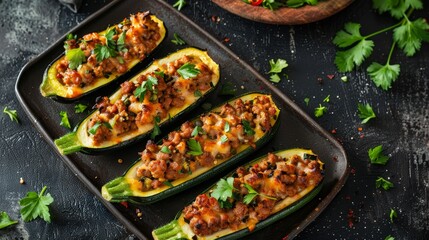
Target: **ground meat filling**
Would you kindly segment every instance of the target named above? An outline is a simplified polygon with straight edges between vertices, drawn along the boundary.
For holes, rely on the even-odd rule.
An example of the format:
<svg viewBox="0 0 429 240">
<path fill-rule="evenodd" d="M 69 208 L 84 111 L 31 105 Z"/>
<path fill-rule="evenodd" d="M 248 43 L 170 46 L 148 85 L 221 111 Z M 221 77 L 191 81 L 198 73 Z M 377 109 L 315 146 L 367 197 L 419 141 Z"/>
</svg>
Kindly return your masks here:
<svg viewBox="0 0 429 240">
<path fill-rule="evenodd" d="M 213 112 L 200 116 L 198 120 L 185 122 L 180 129 L 169 133 L 167 138 L 163 139 L 161 146 L 149 141 L 141 155 L 141 165 L 137 170 L 137 176 L 142 183 L 141 191 L 145 191 L 155 189 L 171 181 L 184 177 L 202 167 L 210 167 L 219 163 L 219 162 L 229 158 L 236 153 L 239 147 L 245 144 L 255 147 L 255 136 L 243 124 L 244 120 L 248 122 L 252 131 L 263 128 L 263 132 L 270 131 L 272 120 L 276 118 L 276 109 L 273 102 L 266 96 L 259 96 L 254 99 L 249 101 L 243 101 L 239 99 L 232 103 L 224 105 L 218 113 Z"/>
<path fill-rule="evenodd" d="M 100 46 L 107 46 L 108 42 L 105 35 L 95 33 L 91 33 L 83 36 L 81 40 L 71 39 L 65 42 L 66 51 L 71 49 L 80 48 L 85 55 L 85 59 L 81 65 L 76 69 L 69 68 L 70 63 L 65 57 L 56 65 L 57 74 L 57 78 L 63 85 L 83 88 L 84 87 L 93 84 L 96 80 L 116 73 L 121 74 L 128 70 L 128 64 L 132 61 L 137 59 L 142 60 L 156 47 L 157 41 L 161 38 L 160 31 L 158 24 L 152 20 L 148 12 L 131 15 L 129 19 L 125 19 L 122 23 L 115 26 L 115 33 L 111 39 L 116 42 L 124 32 L 124 43 L 120 50 L 116 49 L 114 54 L 110 57 L 105 58 L 100 61 L 100 57 L 97 58 L 95 49 Z"/>
<path fill-rule="evenodd" d="M 234 175 L 234 189 L 233 198 L 227 198 L 230 208 L 222 208 L 221 202 L 206 194 L 199 195 L 193 203 L 184 208 L 183 212 L 184 220 L 188 223 L 195 234 L 201 236 L 206 236 L 227 228 L 236 229 L 245 224 L 251 232 L 255 227 L 256 223 L 265 219 L 270 216 L 277 202 L 289 197 L 293 196 L 310 186 L 317 186 L 321 181 L 323 177 L 320 164 L 317 160 L 303 159 L 299 155 L 294 155 L 288 163 L 286 159 L 270 153 L 265 160 L 248 168 L 241 167 L 237 169 Z M 244 196 L 248 194 L 248 190 L 245 186 L 245 184 L 249 185 L 259 193 L 249 204 L 243 203 Z"/>
<path fill-rule="evenodd" d="M 205 64 L 198 57 L 186 55 L 178 59 L 161 67 L 154 72 L 145 74 L 138 76 L 136 81 L 128 81 L 121 84 L 121 97 L 115 101 L 111 101 L 108 97 L 101 97 L 97 99 L 94 108 L 99 110 L 90 120 L 87 125 L 88 136 L 92 138 L 94 145 L 99 145 L 105 142 L 137 130 L 139 126 L 143 126 L 147 124 L 154 124 L 156 120 L 160 121 L 169 117 L 168 113 L 170 109 L 184 107 L 186 95 L 193 94 L 195 90 L 203 91 L 207 90 L 206 86 L 210 86 L 213 74 L 210 68 Z M 196 68 L 200 71 L 198 75 L 193 78 L 183 79 L 178 75 L 177 70 L 186 63 L 194 64 Z M 146 87 L 142 91 L 142 85 Z"/>
</svg>

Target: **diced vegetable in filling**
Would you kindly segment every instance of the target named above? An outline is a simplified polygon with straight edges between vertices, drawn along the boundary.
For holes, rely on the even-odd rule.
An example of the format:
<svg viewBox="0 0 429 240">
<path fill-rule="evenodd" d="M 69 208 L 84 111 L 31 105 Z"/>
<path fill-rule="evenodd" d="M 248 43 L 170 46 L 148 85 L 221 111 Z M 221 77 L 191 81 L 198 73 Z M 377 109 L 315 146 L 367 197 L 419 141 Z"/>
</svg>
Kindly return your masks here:
<svg viewBox="0 0 429 240">
<path fill-rule="evenodd" d="M 248 100 L 244 101 L 239 99 L 222 106 L 219 112 L 212 112 L 202 115 L 198 119 L 186 122 L 176 131 L 170 132 L 167 138 L 163 139 L 162 144 L 158 145 L 149 141 L 141 155 L 141 165 L 137 170 L 137 178 L 139 178 L 141 183 L 141 190 L 146 191 L 157 188 L 163 185 L 167 185 L 172 181 L 182 178 L 201 168 L 214 166 L 236 154 L 240 147 L 247 146 L 255 147 L 255 135 L 260 136 L 272 128 L 272 124 L 276 118 L 277 109 L 269 96 L 265 95 L 260 95 L 252 100 Z"/>
</svg>

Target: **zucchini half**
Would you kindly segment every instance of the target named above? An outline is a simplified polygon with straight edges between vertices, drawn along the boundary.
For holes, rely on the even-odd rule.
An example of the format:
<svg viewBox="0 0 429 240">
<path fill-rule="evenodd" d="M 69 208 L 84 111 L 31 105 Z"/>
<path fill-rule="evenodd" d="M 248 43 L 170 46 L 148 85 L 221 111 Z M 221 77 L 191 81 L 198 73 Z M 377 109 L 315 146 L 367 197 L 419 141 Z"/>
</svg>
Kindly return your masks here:
<svg viewBox="0 0 429 240">
<path fill-rule="evenodd" d="M 210 167 L 201 167 L 187 176 L 170 182 L 171 186 L 162 186 L 158 188 L 147 191 L 141 191 L 138 187 L 142 184 L 136 174 L 137 169 L 142 165 L 140 159 L 135 162 L 125 173 L 122 177 L 119 177 L 105 184 L 101 190 L 103 198 L 111 202 L 119 202 L 126 201 L 139 204 L 146 204 L 155 202 L 161 200 L 198 184 L 210 178 L 216 174 L 226 169 L 255 151 L 270 140 L 274 135 L 278 128 L 280 123 L 279 118 L 280 111 L 272 99 L 270 95 L 259 93 L 248 93 L 228 101 L 211 110 L 210 112 L 219 112 L 224 105 L 229 104 L 239 99 L 244 101 L 248 100 L 252 100 L 259 96 L 267 96 L 275 107 L 276 111 L 275 115 L 270 121 L 271 129 L 265 132 L 258 127 L 254 128 L 255 134 L 255 148 L 246 143 L 239 146 L 235 154 L 232 154 L 229 158 L 218 160 L 216 164 Z M 192 121 L 197 121 L 198 117 Z"/>
<path fill-rule="evenodd" d="M 61 83 L 57 76 L 58 72 L 56 67 L 61 61 L 65 59 L 65 54 L 58 57 L 54 62 L 49 65 L 44 74 L 43 80 L 40 86 L 40 91 L 43 97 L 49 97 L 55 100 L 68 101 L 75 100 L 86 95 L 95 90 L 101 87 L 106 85 L 111 82 L 118 79 L 122 76 L 128 72 L 140 63 L 142 63 L 143 59 L 135 58 L 130 60 L 127 64 L 127 72 L 123 73 L 114 72 L 110 74 L 103 77 L 96 78 L 92 83 L 88 85 L 83 87 L 73 86 L 68 86 Z M 158 47 L 166 36 L 166 29 L 162 20 L 161 20 L 154 15 L 150 15 L 151 19 L 158 25 L 160 37 L 156 43 Z M 122 22 L 118 24 L 98 33 L 101 36 L 105 35 L 109 30 L 122 23 Z M 149 14 L 147 13 L 140 13 L 143 14 Z"/>
<path fill-rule="evenodd" d="M 198 239 L 202 240 L 223 239 L 238 239 L 266 227 L 298 210 L 314 198 L 319 193 L 322 188 L 322 181 L 316 186 L 310 186 L 306 188 L 292 197 L 288 197 L 276 203 L 271 214 L 265 219 L 257 223 L 253 231 L 249 231 L 246 224 L 241 224 L 234 230 L 230 228 L 227 228 L 207 236 L 199 236 L 194 233 L 188 223 L 186 223 L 182 212 L 178 213 L 176 218 L 171 222 L 152 231 L 152 235 L 155 240 L 161 240 Z M 292 156 L 297 155 L 304 159 L 305 154 L 313 159 L 315 156 L 320 165 L 320 170 L 323 175 L 323 164 L 317 156 L 311 150 L 296 148 L 297 149 L 281 150 L 274 153 L 274 154 L 289 160 Z M 256 164 L 265 159 L 267 154 L 244 165 L 245 168 Z M 203 193 L 209 193 L 216 187 L 216 183 L 207 190 Z M 233 172 L 224 177 L 225 179 L 232 176 L 235 172 Z"/>
<path fill-rule="evenodd" d="M 85 153 L 92 154 L 109 151 L 119 148 L 143 138 L 147 136 L 151 133 L 155 126 L 153 123 L 142 124 L 138 124 L 138 129 L 115 137 L 112 139 L 105 141 L 96 146 L 88 133 L 88 125 L 92 117 L 96 115 L 100 110 L 96 110 L 87 117 L 78 125 L 74 131 L 54 141 L 59 151 L 64 155 L 70 154 L 79 151 Z M 158 123 L 160 127 L 194 108 L 211 92 L 215 89 L 220 77 L 219 68 L 218 64 L 211 59 L 207 52 L 194 48 L 185 48 L 169 55 L 164 58 L 156 60 L 147 68 L 135 76 L 130 81 L 136 83 L 139 76 L 143 74 L 154 73 L 158 68 L 186 56 L 198 58 L 212 71 L 210 86 L 207 90 L 200 91 L 198 95 L 191 93 L 185 95 L 185 104 L 180 107 L 172 107 L 168 112 L 167 117 L 161 119 Z M 122 98 L 122 94 L 121 88 L 108 98 L 111 103 Z M 170 81 L 179 81 L 186 83 L 189 79 L 177 78 Z"/>
</svg>

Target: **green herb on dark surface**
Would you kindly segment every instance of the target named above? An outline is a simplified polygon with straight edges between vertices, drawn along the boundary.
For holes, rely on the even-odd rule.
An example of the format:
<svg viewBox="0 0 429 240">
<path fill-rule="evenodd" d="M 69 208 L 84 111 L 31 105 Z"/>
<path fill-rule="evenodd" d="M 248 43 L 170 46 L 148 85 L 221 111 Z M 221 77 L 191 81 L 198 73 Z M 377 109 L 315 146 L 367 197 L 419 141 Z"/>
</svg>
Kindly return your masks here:
<svg viewBox="0 0 429 240">
<path fill-rule="evenodd" d="M 174 33 L 173 37 L 175 38 L 170 41 L 176 45 L 184 45 L 187 43 L 176 33 Z"/>
<path fill-rule="evenodd" d="M 267 73 L 270 73 L 270 81 L 277 83 L 280 82 L 281 79 L 279 75 L 278 74 L 282 72 L 284 68 L 286 68 L 288 65 L 285 59 L 277 59 L 276 61 L 273 59 L 272 58 L 269 62 L 270 66 L 270 71 Z"/>
<path fill-rule="evenodd" d="M 306 97 L 308 98 L 304 98 L 304 103 L 305 101 L 306 106 L 308 106 L 310 101 L 310 98 Z"/>
<path fill-rule="evenodd" d="M 159 125 L 160 121 L 160 117 L 159 116 L 155 116 L 154 119 L 154 127 L 150 137 L 152 138 L 150 139 L 155 139 L 155 137 L 161 134 L 161 131 Z"/>
<path fill-rule="evenodd" d="M 323 106 L 320 104 L 319 103 L 319 107 L 315 108 L 314 113 L 315 117 L 317 117 L 318 118 L 323 116 L 327 111 L 327 107 Z"/>
<path fill-rule="evenodd" d="M 366 123 L 371 119 L 376 117 L 375 113 L 374 113 L 372 108 L 368 103 L 364 105 L 359 103 L 358 104 L 358 109 L 359 113 L 358 114 L 359 118 L 363 121 L 360 123 L 364 124 Z"/>
<path fill-rule="evenodd" d="M 182 77 L 182 78 L 187 79 L 195 77 L 200 73 L 200 71 L 199 69 L 195 67 L 195 65 L 188 62 L 181 66 L 177 71 Z"/>
<path fill-rule="evenodd" d="M 395 238 L 390 235 L 389 235 L 383 240 L 395 240 Z"/>
<path fill-rule="evenodd" d="M 65 127 L 71 129 L 71 127 L 68 117 L 67 112 L 63 111 L 62 110 L 59 114 L 61 118 L 61 120 L 60 125 Z"/>
<path fill-rule="evenodd" d="M 329 94 L 327 97 L 326 96 L 324 100 L 323 98 L 323 102 L 329 103 L 330 101 L 330 96 Z"/>
<path fill-rule="evenodd" d="M 347 76 L 343 76 L 339 79 L 341 79 L 341 81 L 346 82 L 348 82 L 348 77 Z"/>
<path fill-rule="evenodd" d="M 242 122 L 244 129 L 245 134 L 251 136 L 255 134 L 255 132 L 252 128 L 250 124 L 247 120 L 242 120 Z"/>
<path fill-rule="evenodd" d="M 98 122 L 96 122 L 88 131 L 89 134 L 94 135 L 99 127 L 103 125 L 109 129 L 112 129 L 112 126 L 107 122 L 102 122 L 104 123 Z"/>
<path fill-rule="evenodd" d="M 233 177 L 229 177 L 225 180 L 226 179 L 221 179 L 216 183 L 216 187 L 213 190 L 210 196 L 218 200 L 225 201 L 233 196 L 233 190 L 237 190 L 234 187 L 233 182 L 234 184 L 234 179 Z"/>
<path fill-rule="evenodd" d="M 75 113 L 83 113 L 87 108 L 87 106 L 83 104 L 79 104 L 81 103 L 77 104 L 75 106 L 74 105 Z"/>
<path fill-rule="evenodd" d="M 346 23 L 343 30 L 338 31 L 333 41 L 334 44 L 343 50 L 336 52 L 335 63 L 340 72 L 349 72 L 360 65 L 373 53 L 374 41 L 369 39 L 377 35 L 393 30 L 393 41 L 385 64 L 381 64 L 373 61 L 367 69 L 368 74 L 377 87 L 387 90 L 391 87 L 393 82 L 399 77 L 400 71 L 400 64 L 391 64 L 390 61 L 396 45 L 403 51 L 406 56 L 412 56 L 420 50 L 423 42 L 429 42 L 429 24 L 422 18 L 411 20 L 411 16 L 414 10 L 422 9 L 423 5 L 421 0 L 373 0 L 373 7 L 380 13 L 388 12 L 395 18 L 399 20 L 397 23 L 377 31 L 364 36 L 360 32 L 361 25 L 357 23 Z"/>
<path fill-rule="evenodd" d="M 231 82 L 227 82 L 223 84 L 222 83 L 221 89 L 218 95 L 220 96 L 224 96 L 235 95 L 237 90 L 235 89 L 233 84 Z"/>
<path fill-rule="evenodd" d="M 394 218 L 397 218 L 397 212 L 393 209 L 391 209 L 390 212 L 389 216 L 390 218 L 391 223 L 395 222 L 394 221 Z"/>
<path fill-rule="evenodd" d="M 84 52 L 80 49 L 82 48 L 73 48 L 75 49 L 70 49 L 66 51 L 65 58 L 68 60 L 69 64 L 70 65 L 68 65 L 70 69 L 77 69 L 86 59 Z"/>
<path fill-rule="evenodd" d="M 203 152 L 200 144 L 197 140 L 193 139 L 189 139 L 187 142 L 188 147 L 190 151 L 186 152 L 189 154 L 194 156 L 198 156 L 203 154 Z"/>
<path fill-rule="evenodd" d="M 384 190 L 388 190 L 394 186 L 391 182 L 381 177 L 378 177 L 376 181 L 376 188 L 383 188 Z"/>
<path fill-rule="evenodd" d="M 48 187 L 44 186 L 39 194 L 35 192 L 28 192 L 26 196 L 18 202 L 20 203 L 21 209 L 20 211 L 22 219 L 26 222 L 31 221 L 39 217 L 47 222 L 51 222 L 50 216 L 49 207 L 48 207 L 54 200 L 50 194 L 48 193 L 44 195 L 47 188 Z"/>
<path fill-rule="evenodd" d="M 5 212 L 1 212 L 0 215 L 0 229 L 6 228 L 7 227 L 18 223 L 19 222 L 15 220 L 11 220 L 7 213 Z"/>
<path fill-rule="evenodd" d="M 8 115 L 11 120 L 11 121 L 15 121 L 15 122 L 19 123 L 19 119 L 18 116 L 17 111 L 12 109 L 8 109 L 8 107 L 5 107 L 3 111 L 3 113 Z"/>
<path fill-rule="evenodd" d="M 180 11 L 185 5 L 186 7 L 187 2 L 184 0 L 177 0 L 173 6 L 174 7 L 178 9 Z"/>
<path fill-rule="evenodd" d="M 166 146 L 162 146 L 160 150 L 160 152 L 164 153 L 169 154 L 171 153 L 170 149 Z"/>
<path fill-rule="evenodd" d="M 368 151 L 368 155 L 372 164 L 374 164 L 385 165 L 389 159 L 389 157 L 382 154 L 382 145 L 380 145 L 371 149 L 371 147 Z"/>
<path fill-rule="evenodd" d="M 270 81 L 275 83 L 279 83 L 281 80 L 280 76 L 277 74 L 274 74 L 270 75 Z"/>
<path fill-rule="evenodd" d="M 243 199 L 243 203 L 248 204 L 250 204 L 257 195 L 259 195 L 265 198 L 267 198 L 273 200 L 277 200 L 276 198 L 259 193 L 255 190 L 249 185 L 246 182 L 244 185 L 247 190 L 248 190 L 248 194 L 245 195 Z"/>
</svg>

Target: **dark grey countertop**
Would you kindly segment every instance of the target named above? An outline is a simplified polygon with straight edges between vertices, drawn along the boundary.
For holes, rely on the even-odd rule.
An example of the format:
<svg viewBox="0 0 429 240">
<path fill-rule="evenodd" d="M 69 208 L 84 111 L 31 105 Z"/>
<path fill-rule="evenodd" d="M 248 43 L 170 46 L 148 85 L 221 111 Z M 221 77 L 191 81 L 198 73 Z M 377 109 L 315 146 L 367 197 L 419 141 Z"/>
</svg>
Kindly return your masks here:
<svg viewBox="0 0 429 240">
<path fill-rule="evenodd" d="M 384 62 L 390 48 L 391 34 L 384 34 L 375 38 L 376 43 L 373 56 L 360 68 L 347 74 L 349 81 L 344 84 L 339 78 L 345 74 L 338 73 L 334 64 L 335 46 L 331 43 L 334 35 L 348 21 L 360 22 L 364 31 L 371 32 L 394 22 L 389 16 L 376 14 L 371 7 L 371 1 L 357 0 L 343 11 L 325 20 L 301 26 L 282 26 L 268 25 L 249 21 L 228 13 L 211 2 L 188 0 L 189 5 L 182 9 L 183 13 L 224 44 L 263 75 L 268 76 L 270 59 L 282 58 L 288 60 L 287 79 L 276 85 L 299 106 L 312 117 L 314 109 L 327 95 L 331 95 L 328 114 L 316 120 L 324 128 L 329 131 L 336 130 L 335 136 L 342 143 L 348 155 L 352 171 L 346 184 L 338 195 L 323 213 L 300 234 L 296 239 L 384 239 L 388 234 L 398 239 L 425 239 L 429 234 L 429 205 L 428 201 L 429 177 L 429 44 L 425 43 L 419 53 L 409 59 L 397 50 L 393 55 L 392 62 L 401 64 L 401 74 L 391 90 L 384 91 L 376 87 L 369 78 L 365 70 L 371 61 Z M 100 0 L 84 2 L 79 12 L 75 14 L 54 0 L 36 1 L 0 1 L 0 47 L 0 74 L 2 81 L 0 88 L 0 108 L 8 107 L 17 110 L 21 123 L 11 122 L 5 114 L 0 115 L 0 211 L 5 211 L 14 219 L 20 220 L 17 225 L 0 231 L 0 239 L 134 239 L 126 229 L 86 188 L 63 163 L 55 152 L 43 139 L 26 116 L 15 95 L 14 86 L 20 70 L 28 61 L 42 52 L 60 37 L 108 2 Z M 39 191 L 45 184 L 55 200 L 51 206 L 52 224 L 40 220 L 24 223 L 20 217 L 18 201 L 29 191 Z M 383 143 L 390 160 L 386 166 L 376 166 L 369 164 L 367 149 Z M 357 115 L 357 102 L 369 102 L 377 113 L 377 118 L 362 126 Z M 394 188 L 388 191 L 375 189 L 375 180 L 379 175 L 394 182 Z M 389 218 L 390 209 L 395 209 L 399 215 L 392 224 Z M 427 5 L 425 11 L 416 11 L 415 16 L 429 18 Z M 307 96 L 311 99 L 308 107 L 303 101 Z M 24 186 L 18 182 L 21 177 L 25 180 Z M 328 79 L 330 74 L 334 75 L 334 79 Z"/>
</svg>

